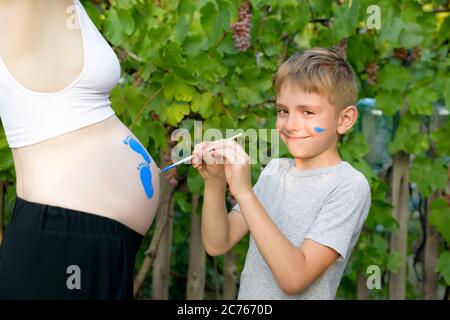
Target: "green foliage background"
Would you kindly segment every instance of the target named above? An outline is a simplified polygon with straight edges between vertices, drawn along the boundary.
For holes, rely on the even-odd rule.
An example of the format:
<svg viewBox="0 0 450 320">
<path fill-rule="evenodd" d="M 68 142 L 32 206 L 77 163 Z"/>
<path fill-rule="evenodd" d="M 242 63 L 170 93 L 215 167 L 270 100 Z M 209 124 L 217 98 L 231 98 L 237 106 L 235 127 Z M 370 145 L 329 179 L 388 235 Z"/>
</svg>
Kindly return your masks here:
<svg viewBox="0 0 450 320">
<path fill-rule="evenodd" d="M 346 47 L 346 55 L 356 74 L 360 98 L 375 97 L 379 109 L 396 121 L 396 130 L 388 148 L 391 154 L 401 151 L 415 156 L 411 170 L 411 179 L 417 186 L 423 198 L 435 191 L 445 189 L 449 150 L 450 122 L 446 121 L 443 127 L 430 132 L 426 128 L 433 111 L 433 104 L 439 102 L 450 108 L 449 48 L 450 18 L 448 12 L 433 12 L 447 4 L 445 0 L 376 0 L 381 10 L 381 30 L 367 29 L 368 7 L 374 1 L 346 1 L 341 5 L 339 1 L 313 0 L 306 1 L 288 0 L 282 1 L 252 0 L 253 12 L 250 49 L 240 53 L 235 49 L 230 26 L 237 19 L 240 1 L 222 0 L 170 0 L 154 1 L 134 0 L 86 1 L 82 3 L 98 28 L 113 47 L 121 60 L 122 81 L 111 93 L 112 104 L 118 116 L 130 128 L 156 160 L 170 145 L 170 135 L 174 128 L 184 128 L 193 131 L 193 120 L 203 120 L 203 129 L 214 128 L 274 128 L 276 114 L 273 104 L 275 94 L 271 86 L 271 79 L 279 64 L 296 51 L 315 47 Z M 353 129 L 340 143 L 339 150 L 343 159 L 365 174 L 372 188 L 372 206 L 364 229 L 338 290 L 338 298 L 356 298 L 356 274 L 373 264 L 379 265 L 383 272 L 397 270 L 400 262 L 398 254 L 388 252 L 388 234 L 397 230 L 389 200 L 390 188 L 368 164 L 364 158 L 370 150 L 363 132 Z M 202 194 L 202 181 L 190 166 L 179 166 L 177 176 L 179 183 L 175 199 L 172 265 L 170 299 L 185 298 L 191 197 L 193 193 Z M 442 286 L 450 286 L 450 210 L 444 197 L 433 202 L 430 221 L 442 235 L 441 254 L 438 265 Z M 10 214 L 15 196 L 13 161 L 2 129 L 0 136 L 0 178 L 7 182 L 5 210 Z M 222 280 L 222 258 L 207 258 L 206 298 L 214 298 Z M 410 219 L 408 254 L 412 254 L 412 243 L 420 241 L 422 235 L 418 220 Z M 234 249 L 238 255 L 238 271 L 242 270 L 247 244 L 244 240 Z M 138 256 L 137 269 L 153 233 L 153 226 L 145 239 Z M 382 290 L 371 290 L 372 298 L 387 298 L 387 284 Z M 417 287 L 408 285 L 407 298 L 421 297 Z M 373 84 L 367 66 L 372 64 L 379 68 Z M 149 280 L 142 292 L 142 296 L 151 296 Z M 253 179 L 257 179 L 261 166 L 252 167 Z M 400 117 L 399 112 L 405 103 L 409 105 L 406 113 Z M 407 53 L 408 58 L 398 57 L 399 48 Z M 412 58 L 412 52 L 419 49 L 420 56 Z M 289 156 L 282 145 L 281 156 Z"/>
</svg>

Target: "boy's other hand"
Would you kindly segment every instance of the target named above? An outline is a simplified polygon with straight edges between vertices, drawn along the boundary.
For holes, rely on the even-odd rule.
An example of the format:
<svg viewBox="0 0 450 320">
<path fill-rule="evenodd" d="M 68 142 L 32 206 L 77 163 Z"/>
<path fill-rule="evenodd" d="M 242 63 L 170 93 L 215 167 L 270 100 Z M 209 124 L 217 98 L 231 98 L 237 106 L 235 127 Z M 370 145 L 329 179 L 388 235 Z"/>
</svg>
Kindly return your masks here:
<svg viewBox="0 0 450 320">
<path fill-rule="evenodd" d="M 250 159 L 243 148 L 235 141 L 231 140 L 218 140 L 214 145 L 215 149 L 212 155 L 222 163 L 224 163 L 225 175 L 226 180 L 229 186 L 230 191 L 234 198 L 239 201 L 247 195 L 253 192 L 251 181 L 250 164 Z"/>
<path fill-rule="evenodd" d="M 220 181 L 225 181 L 225 176 L 223 163 L 214 157 L 214 150 L 207 151 L 208 148 L 212 147 L 215 142 L 209 141 L 205 141 L 194 146 L 192 164 L 194 168 L 198 171 L 205 181 L 208 180 L 212 180 L 216 179 Z"/>
</svg>

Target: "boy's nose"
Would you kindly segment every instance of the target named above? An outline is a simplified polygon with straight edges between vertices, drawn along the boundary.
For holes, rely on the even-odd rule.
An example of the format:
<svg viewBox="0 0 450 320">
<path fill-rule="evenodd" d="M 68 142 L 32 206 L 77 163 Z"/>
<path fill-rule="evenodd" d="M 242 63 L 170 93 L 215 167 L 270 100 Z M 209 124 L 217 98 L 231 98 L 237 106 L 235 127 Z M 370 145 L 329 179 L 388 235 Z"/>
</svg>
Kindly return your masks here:
<svg viewBox="0 0 450 320">
<path fill-rule="evenodd" d="M 285 129 L 289 131 L 299 131 L 303 129 L 305 124 L 302 119 L 294 114 L 295 115 L 289 115 L 289 116 L 285 125 Z"/>
</svg>

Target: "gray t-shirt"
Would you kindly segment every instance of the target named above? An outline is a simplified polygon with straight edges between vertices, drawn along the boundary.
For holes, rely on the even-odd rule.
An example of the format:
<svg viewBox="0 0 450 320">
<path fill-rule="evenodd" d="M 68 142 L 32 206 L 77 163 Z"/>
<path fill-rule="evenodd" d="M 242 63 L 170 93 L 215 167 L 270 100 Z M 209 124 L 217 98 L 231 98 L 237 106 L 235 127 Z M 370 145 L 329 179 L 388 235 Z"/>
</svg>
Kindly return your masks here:
<svg viewBox="0 0 450 320">
<path fill-rule="evenodd" d="M 293 295 L 286 295 L 280 288 L 270 269 L 261 255 L 251 235 L 249 248 L 240 281 L 240 287 L 238 299 L 334 299 L 344 270 L 353 249 L 358 239 L 371 205 L 371 191 L 367 180 L 364 175 L 347 162 L 343 161 L 335 165 L 322 168 L 302 170 L 295 167 L 294 159 L 283 158 L 271 160 L 262 172 L 253 189 L 256 195 L 273 221 L 282 232 L 295 246 L 300 247 L 304 239 L 310 239 L 332 248 L 340 254 L 339 258 L 318 278 L 307 288 L 299 294 Z M 241 212 L 238 203 L 232 209 Z"/>
</svg>

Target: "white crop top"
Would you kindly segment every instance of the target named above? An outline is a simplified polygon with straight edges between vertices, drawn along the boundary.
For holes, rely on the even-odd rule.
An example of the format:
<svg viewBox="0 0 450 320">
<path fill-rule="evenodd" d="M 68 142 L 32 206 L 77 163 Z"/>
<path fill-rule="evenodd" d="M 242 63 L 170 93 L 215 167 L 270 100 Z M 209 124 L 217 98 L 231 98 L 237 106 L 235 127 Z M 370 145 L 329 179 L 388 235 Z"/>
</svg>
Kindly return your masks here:
<svg viewBox="0 0 450 320">
<path fill-rule="evenodd" d="M 109 98 L 109 92 L 117 85 L 121 74 L 120 63 L 115 53 L 103 37 L 89 17 L 79 0 L 74 0 L 75 10 L 78 20 L 83 41 L 84 62 L 81 73 L 73 83 L 58 92 L 45 93 L 32 91 L 22 85 L 13 77 L 0 56 L 0 115 L 8 143 L 11 148 L 17 148 L 40 142 L 48 139 L 104 120 L 114 114 Z"/>
</svg>

